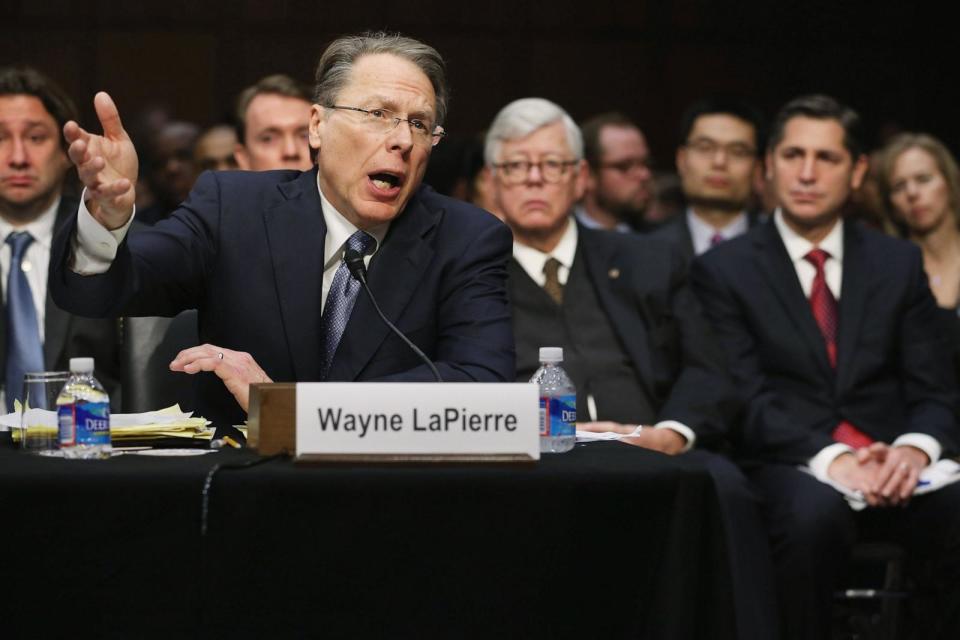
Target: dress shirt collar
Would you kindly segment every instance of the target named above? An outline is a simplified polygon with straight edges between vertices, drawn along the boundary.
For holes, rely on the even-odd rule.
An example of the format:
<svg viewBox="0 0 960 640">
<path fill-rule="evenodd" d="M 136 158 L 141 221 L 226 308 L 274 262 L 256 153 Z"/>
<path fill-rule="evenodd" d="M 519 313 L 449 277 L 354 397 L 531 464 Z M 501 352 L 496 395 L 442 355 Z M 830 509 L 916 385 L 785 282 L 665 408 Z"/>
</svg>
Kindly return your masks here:
<svg viewBox="0 0 960 640">
<path fill-rule="evenodd" d="M 724 240 L 728 240 L 747 232 L 749 228 L 749 221 L 746 212 L 741 212 L 734 217 L 731 222 L 722 228 L 718 229 L 707 223 L 694 213 L 693 209 L 688 207 L 685 214 L 694 248 L 695 254 L 699 255 L 711 248 L 711 242 L 714 235 L 719 233 Z"/>
<path fill-rule="evenodd" d="M 559 277 L 561 284 L 565 284 L 567 275 L 573 263 L 576 251 L 578 236 L 577 225 L 572 216 L 567 218 L 567 227 L 556 247 L 548 253 L 544 253 L 536 249 L 519 243 L 515 240 L 513 246 L 513 254 L 515 259 L 533 280 L 541 286 L 546 281 L 543 272 L 543 267 L 549 257 L 553 257 L 560 262 L 561 266 Z"/>
<path fill-rule="evenodd" d="M 51 246 L 56 217 L 57 212 L 60 204 L 61 198 L 57 197 L 50 207 L 37 218 L 26 225 L 20 226 L 15 226 L 3 218 L 0 218 L 0 242 L 4 242 L 11 232 L 16 231 L 27 231 L 33 236 L 34 242 L 49 251 Z"/>
<path fill-rule="evenodd" d="M 838 218 L 828 235 L 816 246 L 792 230 L 783 219 L 782 209 L 777 208 L 774 213 L 774 222 L 792 262 L 796 264 L 804 260 L 804 256 L 817 246 L 825 251 L 841 266 L 843 261 L 843 227 L 842 220 Z"/>
<path fill-rule="evenodd" d="M 319 174 L 318 172 L 317 187 L 321 201 L 322 213 L 326 228 L 326 234 L 324 244 L 324 270 L 328 269 L 335 263 L 340 261 L 345 243 L 358 229 L 338 211 L 332 205 L 325 197 L 319 185 Z M 389 228 L 390 222 L 364 230 L 376 240 L 375 248 L 370 257 L 378 251 Z M 369 264 L 369 256 L 365 261 Z"/>
</svg>

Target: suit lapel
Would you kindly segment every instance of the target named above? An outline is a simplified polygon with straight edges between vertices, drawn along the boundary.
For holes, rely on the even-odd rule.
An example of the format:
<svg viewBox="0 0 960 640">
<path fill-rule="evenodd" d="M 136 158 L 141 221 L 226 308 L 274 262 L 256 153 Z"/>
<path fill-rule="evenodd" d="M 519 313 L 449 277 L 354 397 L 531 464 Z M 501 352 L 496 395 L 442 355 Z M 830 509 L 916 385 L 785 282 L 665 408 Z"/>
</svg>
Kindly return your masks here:
<svg viewBox="0 0 960 640">
<path fill-rule="evenodd" d="M 762 226 L 754 238 L 755 256 L 758 269 L 771 284 L 771 288 L 786 310 L 788 316 L 824 374 L 832 377 L 835 373 L 829 362 L 824 340 L 813 316 L 808 299 L 804 295 L 795 268 L 777 231 L 776 225 L 771 223 Z"/>
<path fill-rule="evenodd" d="M 649 340 L 650 319 L 642 307 L 643 303 L 630 288 L 632 277 L 629 267 L 637 261 L 635 256 L 620 257 L 613 243 L 598 242 L 595 233 L 579 226 L 577 259 L 583 259 L 588 274 L 593 284 L 601 305 L 606 312 L 614 330 L 630 357 L 636 369 L 637 377 L 651 399 L 656 397 L 651 384 L 654 379 Z"/>
<path fill-rule="evenodd" d="M 294 373 L 296 380 L 318 380 L 320 373 L 320 326 L 324 243 L 326 231 L 316 179 L 317 173 L 315 169 L 301 175 L 293 181 L 278 185 L 275 203 L 265 206 L 262 216 L 274 271 L 279 305 Z"/>
<path fill-rule="evenodd" d="M 679 224 L 681 247 L 687 259 L 692 260 L 695 256 L 695 249 L 693 244 L 692 233 L 689 226 L 686 211 L 679 213 Z"/>
<path fill-rule="evenodd" d="M 70 315 L 56 306 L 48 292 L 45 303 L 44 340 L 43 348 L 45 368 L 52 371 L 65 347 L 71 319 Z"/>
<path fill-rule="evenodd" d="M 855 223 L 845 221 L 844 234 L 844 247 L 841 294 L 839 305 L 839 324 L 837 342 L 837 385 L 840 386 L 852 367 L 857 335 L 864 318 L 867 300 L 870 271 L 869 255 L 863 250 L 863 239 L 859 229 Z"/>
<path fill-rule="evenodd" d="M 418 193 L 410 201 L 403 212 L 392 223 L 382 246 L 371 260 L 368 271 L 369 286 L 383 313 L 395 324 L 412 297 L 435 252 L 425 236 L 440 221 L 442 210 L 430 211 L 423 204 Z M 361 291 L 350 316 L 328 374 L 328 380 L 355 380 L 374 355 L 390 331 L 379 317 L 366 294 Z"/>
<path fill-rule="evenodd" d="M 44 339 L 43 348 L 45 369 L 53 370 L 66 345 L 71 322 L 71 315 L 57 307 L 53 301 L 48 288 L 45 301 L 44 317 Z M 76 216 L 78 201 L 72 197 L 62 196 L 54 225 L 54 234 L 66 220 L 72 216 Z"/>
</svg>

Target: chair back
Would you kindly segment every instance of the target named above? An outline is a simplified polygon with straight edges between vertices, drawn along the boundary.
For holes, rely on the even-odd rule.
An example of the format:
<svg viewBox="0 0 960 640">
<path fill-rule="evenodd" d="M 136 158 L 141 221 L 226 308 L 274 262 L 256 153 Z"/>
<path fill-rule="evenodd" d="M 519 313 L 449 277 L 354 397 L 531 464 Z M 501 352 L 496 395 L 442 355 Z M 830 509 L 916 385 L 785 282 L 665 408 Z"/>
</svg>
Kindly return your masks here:
<svg viewBox="0 0 960 640">
<path fill-rule="evenodd" d="M 193 411 L 196 404 L 196 377 L 187 374 L 170 371 L 169 364 L 181 350 L 197 345 L 199 340 L 196 310 L 186 310 L 173 318 L 157 317 L 128 317 L 123 319 L 122 372 L 122 411 L 126 413 L 158 410 L 178 403 L 183 411 Z"/>
</svg>

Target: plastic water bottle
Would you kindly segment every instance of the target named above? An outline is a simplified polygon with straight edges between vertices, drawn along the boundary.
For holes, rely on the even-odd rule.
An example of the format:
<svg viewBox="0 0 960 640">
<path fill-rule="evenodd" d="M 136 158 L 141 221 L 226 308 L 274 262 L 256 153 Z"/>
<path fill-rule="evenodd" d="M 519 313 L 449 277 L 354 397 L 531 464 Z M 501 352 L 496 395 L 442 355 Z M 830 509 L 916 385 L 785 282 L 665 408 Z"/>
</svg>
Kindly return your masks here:
<svg viewBox="0 0 960 640">
<path fill-rule="evenodd" d="M 86 459 L 109 458 L 111 451 L 109 396 L 94 375 L 94 358 L 70 358 L 71 375 L 57 399 L 59 435 L 59 445 L 65 457 Z"/>
<path fill-rule="evenodd" d="M 576 417 L 576 393 L 575 386 L 560 365 L 563 360 L 563 349 L 558 347 L 541 347 L 539 351 L 540 367 L 530 381 L 539 384 L 540 396 L 540 453 L 561 453 L 571 450 L 575 443 Z"/>
</svg>

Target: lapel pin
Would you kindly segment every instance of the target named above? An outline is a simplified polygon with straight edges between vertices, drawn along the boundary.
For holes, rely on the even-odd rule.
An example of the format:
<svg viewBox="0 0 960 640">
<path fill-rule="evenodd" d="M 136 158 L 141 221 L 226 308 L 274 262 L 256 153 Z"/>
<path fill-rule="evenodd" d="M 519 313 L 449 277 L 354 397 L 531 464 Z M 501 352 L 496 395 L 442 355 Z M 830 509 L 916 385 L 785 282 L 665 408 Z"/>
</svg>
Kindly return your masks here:
<svg viewBox="0 0 960 640">
<path fill-rule="evenodd" d="M 615 279 L 619 278 L 620 274 L 620 270 L 617 268 L 612 268 L 608 271 L 608 275 L 610 279 Z"/>
</svg>

